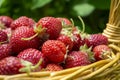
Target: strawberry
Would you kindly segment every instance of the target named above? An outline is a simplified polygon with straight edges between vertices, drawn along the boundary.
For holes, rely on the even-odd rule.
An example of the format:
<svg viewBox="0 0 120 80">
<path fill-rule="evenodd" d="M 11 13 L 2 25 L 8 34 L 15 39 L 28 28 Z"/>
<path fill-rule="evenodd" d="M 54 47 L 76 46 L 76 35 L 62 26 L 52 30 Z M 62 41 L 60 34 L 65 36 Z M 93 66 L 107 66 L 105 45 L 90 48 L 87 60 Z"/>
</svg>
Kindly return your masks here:
<svg viewBox="0 0 120 80">
<path fill-rule="evenodd" d="M 79 34 L 73 34 L 73 46 L 72 50 L 74 51 L 78 51 L 80 47 L 80 46 L 84 45 L 84 43 L 82 39 L 81 40 L 81 35 Z"/>
<path fill-rule="evenodd" d="M 58 40 L 62 42 L 67 46 L 65 47 L 68 47 L 69 52 L 71 50 L 73 46 L 73 42 L 69 36 L 61 34 L 57 39 Z"/>
<path fill-rule="evenodd" d="M 34 71 L 36 68 L 36 70 L 40 68 L 38 66 L 41 64 L 42 60 L 40 60 L 38 64 L 35 65 L 37 66 L 33 66 L 32 63 L 29 62 L 16 57 L 10 56 L 5 58 L 1 60 L 0 61 L 0 75 L 9 75 L 21 73 L 26 72 Z"/>
<path fill-rule="evenodd" d="M 65 68 L 70 68 L 78 66 L 82 66 L 87 65 L 91 63 L 88 57 L 87 53 L 79 51 L 73 51 L 69 53 L 65 61 Z"/>
<path fill-rule="evenodd" d="M 21 26 L 32 27 L 35 25 L 35 21 L 32 19 L 25 16 L 22 16 L 18 18 L 12 22 L 10 26 L 11 26 L 12 30 L 16 29 L 16 28 Z"/>
<path fill-rule="evenodd" d="M 47 61 L 43 54 L 42 55 L 41 51 L 37 50 L 38 49 L 29 48 L 27 49 L 26 49 L 20 52 L 17 56 L 17 57 L 28 61 L 35 65 L 36 64 L 37 64 L 42 57 L 43 61 L 41 65 L 40 64 L 40 68 L 42 68 L 46 66 L 46 63 Z"/>
<path fill-rule="evenodd" d="M 57 18 L 62 24 L 62 26 L 68 25 L 72 25 L 71 21 L 70 20 L 66 18 L 59 17 Z"/>
<path fill-rule="evenodd" d="M 51 63 L 47 65 L 46 70 L 49 71 L 58 71 L 63 70 L 63 67 L 57 64 Z"/>
<path fill-rule="evenodd" d="M 42 26 L 42 28 L 46 29 L 47 36 L 49 36 L 49 39 L 56 39 L 59 35 L 61 31 L 62 27 L 62 26 L 61 22 L 57 19 L 53 17 L 44 17 L 42 18 L 38 21 L 37 26 L 38 27 Z"/>
<path fill-rule="evenodd" d="M 64 59 L 66 52 L 66 47 L 64 43 L 60 41 L 56 40 L 49 40 L 45 42 L 44 43 L 42 47 L 42 53 L 47 57 L 49 61 L 55 63 L 59 63 L 64 61 Z"/>
<path fill-rule="evenodd" d="M 0 74 L 3 75 L 10 75 L 20 73 L 19 70 L 19 69 L 23 67 L 22 63 L 21 65 L 21 60 L 15 57 L 10 57 L 12 56 L 8 57 L 7 57 L 1 60 L 0 63 Z"/>
<path fill-rule="evenodd" d="M 107 45 L 99 45 L 97 46 L 96 46 L 93 48 L 94 56 L 97 62 L 98 61 L 103 59 L 108 56 L 106 55 L 109 54 L 111 50 Z"/>
<path fill-rule="evenodd" d="M 12 32 L 11 28 L 6 28 L 1 30 L 6 33 L 9 39 L 9 37 L 10 37 Z"/>
<path fill-rule="evenodd" d="M 101 44 L 107 45 L 108 43 L 108 38 L 105 36 L 101 34 L 94 34 L 90 35 L 86 43 L 88 47 L 92 46 L 93 48 L 98 45 L 103 45 Z"/>
<path fill-rule="evenodd" d="M 73 50 L 78 51 L 80 47 L 84 45 L 85 44 L 89 45 L 89 41 L 88 42 L 89 34 L 85 33 L 84 32 L 84 27 L 83 25 L 83 30 L 81 31 L 77 28 L 79 27 L 74 27 L 72 28 L 73 40 L 74 43 Z M 89 47 L 90 47 L 91 46 L 89 46 Z"/>
<path fill-rule="evenodd" d="M 31 39 L 25 40 L 24 39 L 24 38 L 28 38 L 34 35 L 35 33 L 33 29 L 34 28 L 24 27 L 26 26 L 22 26 L 17 28 L 16 28 L 12 34 L 10 39 L 10 43 L 12 47 L 12 50 L 13 52 L 18 54 L 19 52 L 25 49 L 30 48 L 36 48 L 36 50 L 39 46 L 39 41 L 38 37 L 35 37 Z"/>
<path fill-rule="evenodd" d="M 7 35 L 4 31 L 0 30 L 0 43 L 3 43 L 7 41 L 8 40 L 8 36 Z"/>
<path fill-rule="evenodd" d="M 7 16 L 0 16 L 0 26 L 4 28 L 9 27 L 10 27 L 10 25 L 13 21 L 13 19 Z"/>
<path fill-rule="evenodd" d="M 74 51 L 78 51 L 80 47 L 80 46 L 84 44 L 84 42 L 81 37 L 80 32 L 80 30 L 76 27 L 75 27 L 73 23 L 72 23 L 66 18 L 58 18 L 59 20 L 64 21 L 64 22 L 66 26 L 63 26 L 61 33 L 62 34 L 69 36 L 70 36 L 71 39 L 73 43 L 73 47 L 72 50 Z M 84 30 L 83 29 L 83 31 L 84 31 Z"/>
<path fill-rule="evenodd" d="M 11 45 L 9 44 L 4 44 L 0 45 L 0 60 L 11 55 L 11 50 L 12 52 Z"/>
</svg>

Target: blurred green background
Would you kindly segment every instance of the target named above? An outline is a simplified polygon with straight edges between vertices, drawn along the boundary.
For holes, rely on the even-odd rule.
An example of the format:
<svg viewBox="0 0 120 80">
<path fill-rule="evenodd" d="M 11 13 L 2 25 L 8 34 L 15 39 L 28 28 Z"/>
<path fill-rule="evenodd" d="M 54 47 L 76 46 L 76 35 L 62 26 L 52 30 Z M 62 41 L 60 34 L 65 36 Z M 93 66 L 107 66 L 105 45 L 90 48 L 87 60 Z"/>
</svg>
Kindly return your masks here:
<svg viewBox="0 0 120 80">
<path fill-rule="evenodd" d="M 85 23 L 86 27 L 86 32 L 89 33 L 98 33 L 103 31 L 103 30 L 106 26 L 106 24 L 108 21 L 109 14 L 110 0 L 0 0 L 0 15 L 6 15 L 12 17 L 14 19 L 15 19 L 21 16 L 27 16 L 33 18 L 36 22 L 41 18 L 45 16 L 63 17 L 65 17 L 69 19 L 72 18 L 74 21 L 75 25 L 79 26 L 80 29 L 81 27 L 81 23 L 78 18 L 79 14 L 83 19 Z"/>
</svg>

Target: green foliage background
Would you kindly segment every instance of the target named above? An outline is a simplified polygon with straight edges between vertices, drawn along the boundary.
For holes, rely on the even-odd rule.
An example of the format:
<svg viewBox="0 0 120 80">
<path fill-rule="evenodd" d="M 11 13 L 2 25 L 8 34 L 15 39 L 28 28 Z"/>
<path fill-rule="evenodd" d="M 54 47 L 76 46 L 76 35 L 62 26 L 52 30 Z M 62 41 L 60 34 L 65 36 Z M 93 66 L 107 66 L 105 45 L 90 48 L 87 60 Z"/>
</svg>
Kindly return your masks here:
<svg viewBox="0 0 120 80">
<path fill-rule="evenodd" d="M 81 23 L 78 18 L 79 14 L 83 19 L 85 23 L 86 27 L 86 32 L 91 33 L 98 33 L 103 31 L 103 30 L 106 26 L 106 24 L 108 21 L 109 14 L 110 0 L 0 0 L 0 15 L 6 15 L 12 17 L 14 19 L 15 19 L 21 16 L 27 16 L 33 18 L 36 22 L 41 18 L 45 16 L 63 17 L 65 17 L 69 19 L 72 18 L 74 21 L 75 25 L 79 26 L 80 30 L 81 28 Z"/>
</svg>

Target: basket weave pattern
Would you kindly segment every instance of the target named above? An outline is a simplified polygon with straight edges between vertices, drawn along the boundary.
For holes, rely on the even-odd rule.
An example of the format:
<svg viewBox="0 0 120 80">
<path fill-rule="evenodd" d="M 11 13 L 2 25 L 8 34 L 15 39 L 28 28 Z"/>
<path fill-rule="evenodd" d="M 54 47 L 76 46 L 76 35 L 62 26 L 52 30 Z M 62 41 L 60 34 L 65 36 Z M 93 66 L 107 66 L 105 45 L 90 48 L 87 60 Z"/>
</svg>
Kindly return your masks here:
<svg viewBox="0 0 120 80">
<path fill-rule="evenodd" d="M 108 37 L 109 41 L 110 42 L 114 43 L 112 42 L 117 43 L 119 44 L 120 42 L 120 0 L 111 0 L 111 4 L 109 17 L 109 21 L 108 21 L 106 29 L 103 31 L 103 34 Z"/>
</svg>

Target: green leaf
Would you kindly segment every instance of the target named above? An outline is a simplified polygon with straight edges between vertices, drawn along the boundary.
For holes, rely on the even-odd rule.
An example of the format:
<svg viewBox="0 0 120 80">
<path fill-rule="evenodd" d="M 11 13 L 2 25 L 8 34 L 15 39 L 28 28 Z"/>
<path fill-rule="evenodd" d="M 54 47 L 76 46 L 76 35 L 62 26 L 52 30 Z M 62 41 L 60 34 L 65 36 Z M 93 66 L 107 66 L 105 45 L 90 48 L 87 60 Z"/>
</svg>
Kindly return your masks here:
<svg viewBox="0 0 120 80">
<path fill-rule="evenodd" d="M 98 9 L 106 10 L 110 8 L 110 0 L 96 0 L 98 1 L 94 0 L 89 0 L 89 2 L 87 2 L 94 6 Z"/>
<path fill-rule="evenodd" d="M 90 15 L 93 11 L 94 11 L 95 7 L 87 3 L 82 3 L 84 4 L 78 4 L 73 7 L 74 11 L 78 12 L 77 13 L 77 15 L 79 15 L 83 17 Z"/>
<path fill-rule="evenodd" d="M 51 2 L 53 0 L 33 0 L 33 4 L 31 9 L 34 9 L 42 7 L 47 4 Z"/>
<path fill-rule="evenodd" d="M 0 0 L 0 7 L 1 7 L 5 0 Z"/>
</svg>

